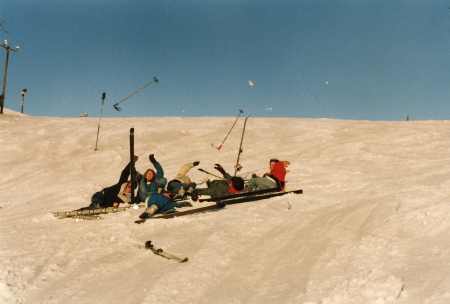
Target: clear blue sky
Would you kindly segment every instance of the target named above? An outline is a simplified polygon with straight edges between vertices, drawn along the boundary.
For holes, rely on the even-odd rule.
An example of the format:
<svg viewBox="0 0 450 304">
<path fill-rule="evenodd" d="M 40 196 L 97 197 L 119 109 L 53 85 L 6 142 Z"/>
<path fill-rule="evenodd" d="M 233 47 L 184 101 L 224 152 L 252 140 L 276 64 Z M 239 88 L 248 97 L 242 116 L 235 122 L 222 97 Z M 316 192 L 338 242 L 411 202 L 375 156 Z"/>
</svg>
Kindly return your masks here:
<svg viewBox="0 0 450 304">
<path fill-rule="evenodd" d="M 405 120 L 407 115 L 413 120 L 450 120 L 450 1 L 416 0 L 346 0 L 300 0 L 296 1 L 270 0 L 77 0 L 16 0 L 0 2 L 0 18 L 5 19 L 5 28 L 10 34 L 2 33 L 0 39 L 8 39 L 10 46 L 20 45 L 20 52 L 10 53 L 5 108 L 21 112 L 21 86 L 28 88 L 25 98 L 25 114 L 36 116 L 78 117 L 82 112 L 97 118 L 100 114 L 101 94 L 107 92 L 102 117 L 185 116 L 236 116 L 241 108 L 254 117 L 330 118 L 365 120 Z M 153 84 L 120 105 L 122 112 L 116 111 L 112 106 L 152 80 L 156 76 L 161 78 L 158 84 Z M 3 77 L 5 50 L 0 48 L 0 82 Z"/>
</svg>

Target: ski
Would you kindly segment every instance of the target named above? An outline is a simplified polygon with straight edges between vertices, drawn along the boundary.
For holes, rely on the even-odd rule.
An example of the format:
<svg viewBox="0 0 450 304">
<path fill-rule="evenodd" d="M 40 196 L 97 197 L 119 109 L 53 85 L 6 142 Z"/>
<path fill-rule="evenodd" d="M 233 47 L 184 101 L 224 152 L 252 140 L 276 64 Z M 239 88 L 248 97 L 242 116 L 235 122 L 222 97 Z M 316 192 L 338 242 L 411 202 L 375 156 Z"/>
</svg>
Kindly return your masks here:
<svg viewBox="0 0 450 304">
<path fill-rule="evenodd" d="M 168 259 L 177 261 L 180 263 L 187 262 L 188 260 L 188 258 L 187 257 L 183 258 L 183 259 L 168 253 L 163 250 L 164 249 L 158 248 L 159 249 L 153 247 L 155 246 L 150 242 L 152 241 L 147 241 L 145 244 L 145 248 L 148 249 L 149 249 L 155 254 L 163 257 Z"/>
<path fill-rule="evenodd" d="M 104 219 L 101 216 L 97 215 L 72 215 L 74 216 L 69 216 L 64 218 L 69 218 L 77 220 L 81 219 L 86 220 L 99 220 Z"/>
<path fill-rule="evenodd" d="M 167 219 L 182 216 L 189 215 L 206 212 L 219 210 L 225 207 L 227 203 L 220 202 L 216 203 L 216 204 L 204 207 L 196 208 L 184 211 L 177 211 L 154 216 L 147 219 L 144 219 L 136 220 L 135 223 L 140 224 L 144 223 L 146 220 L 157 219 Z"/>
<path fill-rule="evenodd" d="M 226 199 L 219 202 L 225 203 L 228 205 L 242 203 L 270 198 L 287 194 L 302 194 L 304 190 L 298 189 L 300 190 L 283 191 L 271 192 L 263 194 L 256 195 L 254 194 L 250 194 L 250 195 L 237 198 Z"/>
<path fill-rule="evenodd" d="M 130 169 L 131 189 L 131 202 L 134 203 L 135 201 L 136 175 L 135 164 L 134 145 L 134 128 L 133 126 L 130 130 L 129 140 L 130 142 Z"/>
<path fill-rule="evenodd" d="M 282 190 L 278 187 L 276 188 L 266 189 L 257 191 L 247 192 L 241 192 L 237 194 L 235 194 L 224 196 L 219 196 L 200 199 L 199 198 L 199 202 L 203 202 L 210 201 L 215 202 L 230 199 L 247 196 L 254 195 L 264 194 L 267 193 L 280 191 Z"/>
<path fill-rule="evenodd" d="M 245 131 L 247 121 L 250 115 L 250 114 L 245 117 L 244 124 L 241 137 L 240 145 L 239 149 L 236 163 L 235 167 L 235 171 L 234 176 L 236 176 L 236 173 L 242 169 L 242 167 L 239 163 L 241 153 L 242 155 L 243 150 L 242 148 Z"/>
<path fill-rule="evenodd" d="M 132 205 L 121 207 L 109 207 L 105 208 L 87 209 L 82 209 L 64 212 L 53 212 L 53 216 L 63 218 L 66 217 L 72 217 L 78 215 L 90 215 L 97 214 L 114 213 L 127 210 L 136 206 L 139 208 L 145 208 L 145 204 L 140 204 L 138 205 Z"/>
</svg>

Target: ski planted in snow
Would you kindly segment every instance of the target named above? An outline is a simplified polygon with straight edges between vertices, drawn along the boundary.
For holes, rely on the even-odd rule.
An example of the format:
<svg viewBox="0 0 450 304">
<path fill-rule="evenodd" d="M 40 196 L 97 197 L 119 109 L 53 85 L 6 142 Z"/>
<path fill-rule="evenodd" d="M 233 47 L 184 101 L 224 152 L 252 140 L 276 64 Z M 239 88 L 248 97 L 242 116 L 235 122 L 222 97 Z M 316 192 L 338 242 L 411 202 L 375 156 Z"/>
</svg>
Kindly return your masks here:
<svg viewBox="0 0 450 304">
<path fill-rule="evenodd" d="M 152 241 L 147 241 L 145 244 L 145 248 L 150 250 L 157 255 L 158 255 L 171 260 L 175 260 L 181 263 L 189 261 L 187 257 L 183 258 L 183 259 L 168 253 L 164 251 L 160 248 L 154 248 L 154 245 L 150 242 Z"/>
<path fill-rule="evenodd" d="M 241 170 L 242 166 L 239 163 L 240 155 L 242 154 L 243 150 L 242 148 L 245 131 L 247 121 L 250 115 L 250 114 L 245 117 L 244 124 L 241 137 L 240 145 L 238 154 L 236 163 L 235 168 L 234 176 L 236 176 L 236 173 Z"/>
<path fill-rule="evenodd" d="M 287 194 L 302 194 L 303 190 L 299 189 L 298 190 L 270 192 L 261 194 L 256 194 L 248 193 L 249 195 L 236 198 L 231 198 L 222 200 L 219 202 L 225 203 L 228 205 L 242 203 L 254 201 L 261 200 L 273 197 L 280 196 Z"/>
<path fill-rule="evenodd" d="M 143 219 L 137 220 L 134 222 L 138 224 L 144 223 L 146 220 L 157 219 L 167 219 L 182 216 L 200 213 L 219 210 L 225 207 L 227 203 L 218 202 L 216 204 L 204 207 L 196 208 L 184 211 L 177 211 L 159 215 L 154 216 L 147 219 Z"/>
<path fill-rule="evenodd" d="M 131 189 L 131 202 L 134 203 L 135 201 L 136 175 L 135 164 L 134 145 L 134 128 L 133 126 L 130 130 L 130 169 Z"/>
</svg>

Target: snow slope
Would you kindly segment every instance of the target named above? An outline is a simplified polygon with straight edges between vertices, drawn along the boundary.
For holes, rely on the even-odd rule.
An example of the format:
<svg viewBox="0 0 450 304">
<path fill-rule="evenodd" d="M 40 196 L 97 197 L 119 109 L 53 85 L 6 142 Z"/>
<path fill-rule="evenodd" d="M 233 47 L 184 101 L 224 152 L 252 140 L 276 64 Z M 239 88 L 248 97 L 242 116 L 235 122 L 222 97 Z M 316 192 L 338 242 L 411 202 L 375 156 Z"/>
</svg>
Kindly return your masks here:
<svg viewBox="0 0 450 304">
<path fill-rule="evenodd" d="M 352 303 L 450 303 L 450 121 L 379 122 L 314 119 L 250 118 L 247 122 L 241 176 L 266 173 L 269 159 L 274 157 L 290 161 L 287 189 L 303 189 L 305 194 L 277 197 L 257 202 L 227 206 L 224 210 L 168 220 L 151 220 L 140 226 L 133 223 L 142 210 L 132 210 L 103 216 L 103 220 L 91 221 L 54 218 L 51 211 L 68 211 L 88 205 L 93 192 L 117 182 L 119 175 L 129 158 L 129 128 L 135 127 L 136 154 L 142 158 L 135 165 L 140 172 L 149 167 L 148 154 L 153 153 L 164 168 L 168 179 L 175 177 L 179 167 L 187 162 L 200 161 L 199 167 L 211 172 L 215 163 L 220 163 L 231 173 L 235 164 L 243 121 L 239 120 L 220 152 L 210 144 L 220 144 L 235 118 L 102 118 L 98 151 L 94 151 L 98 122 L 97 118 L 76 118 L 32 117 L 6 110 L 0 117 L 0 303 Z M 147 240 L 173 254 L 189 258 L 189 262 L 180 264 L 155 255 L 142 247 Z M 189 176 L 203 188 L 205 174 L 193 168 Z"/>
</svg>

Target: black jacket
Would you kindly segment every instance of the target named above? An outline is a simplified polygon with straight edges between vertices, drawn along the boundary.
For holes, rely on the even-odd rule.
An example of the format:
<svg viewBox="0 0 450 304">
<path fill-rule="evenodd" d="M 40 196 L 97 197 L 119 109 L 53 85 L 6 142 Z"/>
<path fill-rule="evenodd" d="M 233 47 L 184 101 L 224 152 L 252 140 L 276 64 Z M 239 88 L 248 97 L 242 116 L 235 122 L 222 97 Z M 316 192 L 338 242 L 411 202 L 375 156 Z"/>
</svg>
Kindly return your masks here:
<svg viewBox="0 0 450 304">
<path fill-rule="evenodd" d="M 112 186 L 103 189 L 104 196 L 103 201 L 101 205 L 102 208 L 111 207 L 112 207 L 115 202 L 119 203 L 125 203 L 118 195 L 120 194 L 120 190 L 123 184 L 127 182 L 130 174 L 130 169 L 131 163 L 127 163 L 129 164 L 125 167 L 120 176 L 118 183 Z"/>
</svg>

